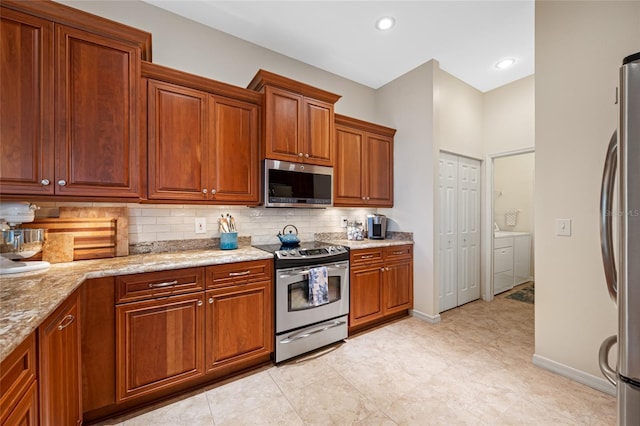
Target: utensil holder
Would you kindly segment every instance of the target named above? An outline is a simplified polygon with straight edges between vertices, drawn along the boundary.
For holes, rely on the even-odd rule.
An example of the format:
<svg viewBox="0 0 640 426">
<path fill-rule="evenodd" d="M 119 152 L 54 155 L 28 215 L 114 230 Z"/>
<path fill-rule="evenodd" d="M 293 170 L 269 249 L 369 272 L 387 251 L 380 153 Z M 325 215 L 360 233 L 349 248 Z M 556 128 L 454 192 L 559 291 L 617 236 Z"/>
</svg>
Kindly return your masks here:
<svg viewBox="0 0 640 426">
<path fill-rule="evenodd" d="M 225 250 L 230 250 L 238 248 L 238 232 L 220 232 L 220 249 Z"/>
</svg>

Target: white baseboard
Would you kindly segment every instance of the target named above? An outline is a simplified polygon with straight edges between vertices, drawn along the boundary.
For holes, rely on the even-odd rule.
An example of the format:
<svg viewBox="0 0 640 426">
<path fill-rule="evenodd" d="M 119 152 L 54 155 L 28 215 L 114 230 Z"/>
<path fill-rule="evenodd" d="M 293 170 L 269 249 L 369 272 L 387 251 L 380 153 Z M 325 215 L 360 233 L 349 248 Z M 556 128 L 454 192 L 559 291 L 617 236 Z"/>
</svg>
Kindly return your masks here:
<svg viewBox="0 0 640 426">
<path fill-rule="evenodd" d="M 533 364 L 537 366 L 545 369 L 600 391 L 616 397 L 616 388 L 604 378 L 598 377 L 584 372 L 541 356 L 534 353 L 532 360 Z"/>
<path fill-rule="evenodd" d="M 435 315 L 431 315 L 427 314 L 414 310 L 409 310 L 410 315 L 427 322 L 435 324 L 435 323 L 439 323 L 441 321 L 441 317 L 439 314 Z"/>
</svg>

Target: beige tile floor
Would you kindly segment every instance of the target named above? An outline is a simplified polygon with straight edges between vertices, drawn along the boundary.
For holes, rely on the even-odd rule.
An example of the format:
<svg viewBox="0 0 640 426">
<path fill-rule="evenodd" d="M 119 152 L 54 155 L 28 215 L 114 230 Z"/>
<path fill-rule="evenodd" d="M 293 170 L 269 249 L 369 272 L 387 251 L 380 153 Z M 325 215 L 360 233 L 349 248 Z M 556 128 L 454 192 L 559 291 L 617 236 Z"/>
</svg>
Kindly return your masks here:
<svg viewBox="0 0 640 426">
<path fill-rule="evenodd" d="M 440 324 L 430 324 L 414 318 L 407 318 L 356 336 L 326 351 L 280 365 L 263 368 L 243 376 L 129 416 L 106 421 L 103 425 L 217 425 L 552 425 L 615 425 L 615 398 L 551 373 L 532 365 L 533 345 L 533 305 L 508 299 L 501 295 L 492 302 L 477 301 L 444 313 Z"/>
</svg>

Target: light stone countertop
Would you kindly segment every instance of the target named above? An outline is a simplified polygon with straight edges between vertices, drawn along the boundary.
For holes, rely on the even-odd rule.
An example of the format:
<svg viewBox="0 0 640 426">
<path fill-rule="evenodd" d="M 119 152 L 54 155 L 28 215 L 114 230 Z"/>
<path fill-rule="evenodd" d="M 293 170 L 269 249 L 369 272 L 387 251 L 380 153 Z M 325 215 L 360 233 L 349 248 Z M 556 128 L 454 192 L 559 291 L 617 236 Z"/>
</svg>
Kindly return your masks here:
<svg viewBox="0 0 640 426">
<path fill-rule="evenodd" d="M 47 270 L 5 275 L 0 276 L 0 362 L 4 359 L 86 280 L 92 278 L 140 273 L 265 259 L 273 259 L 273 254 L 248 246 L 241 246 L 235 250 L 222 250 L 218 249 L 146 254 L 95 260 L 88 260 L 54 264 Z"/>
</svg>

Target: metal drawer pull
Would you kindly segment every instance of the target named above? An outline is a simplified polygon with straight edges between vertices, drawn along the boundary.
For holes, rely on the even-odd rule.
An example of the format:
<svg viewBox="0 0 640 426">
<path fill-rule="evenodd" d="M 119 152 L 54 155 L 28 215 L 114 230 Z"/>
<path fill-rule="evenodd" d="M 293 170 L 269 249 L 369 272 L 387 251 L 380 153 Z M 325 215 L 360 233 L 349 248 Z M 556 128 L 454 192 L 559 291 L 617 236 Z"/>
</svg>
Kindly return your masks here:
<svg viewBox="0 0 640 426">
<path fill-rule="evenodd" d="M 374 255 L 363 255 L 362 254 L 361 259 L 369 259 L 374 257 Z"/>
<path fill-rule="evenodd" d="M 394 255 L 400 255 L 405 253 L 402 251 L 396 251 L 391 253 Z"/>
<path fill-rule="evenodd" d="M 58 326 L 58 330 L 62 330 L 67 327 L 74 322 L 76 316 L 69 314 L 65 316 Z"/>
<path fill-rule="evenodd" d="M 252 272 L 249 270 L 241 272 L 231 272 L 230 271 L 229 276 L 242 276 L 250 274 Z"/>
<path fill-rule="evenodd" d="M 345 321 L 335 321 L 334 323 L 312 330 L 303 332 L 302 334 L 297 334 L 280 341 L 281 344 L 286 344 L 302 339 L 312 336 L 314 334 L 328 330 L 345 324 Z"/>
<path fill-rule="evenodd" d="M 179 284 L 177 280 L 174 280 L 169 282 L 155 283 L 151 283 L 149 284 L 149 288 L 160 288 L 172 286 Z"/>
</svg>

